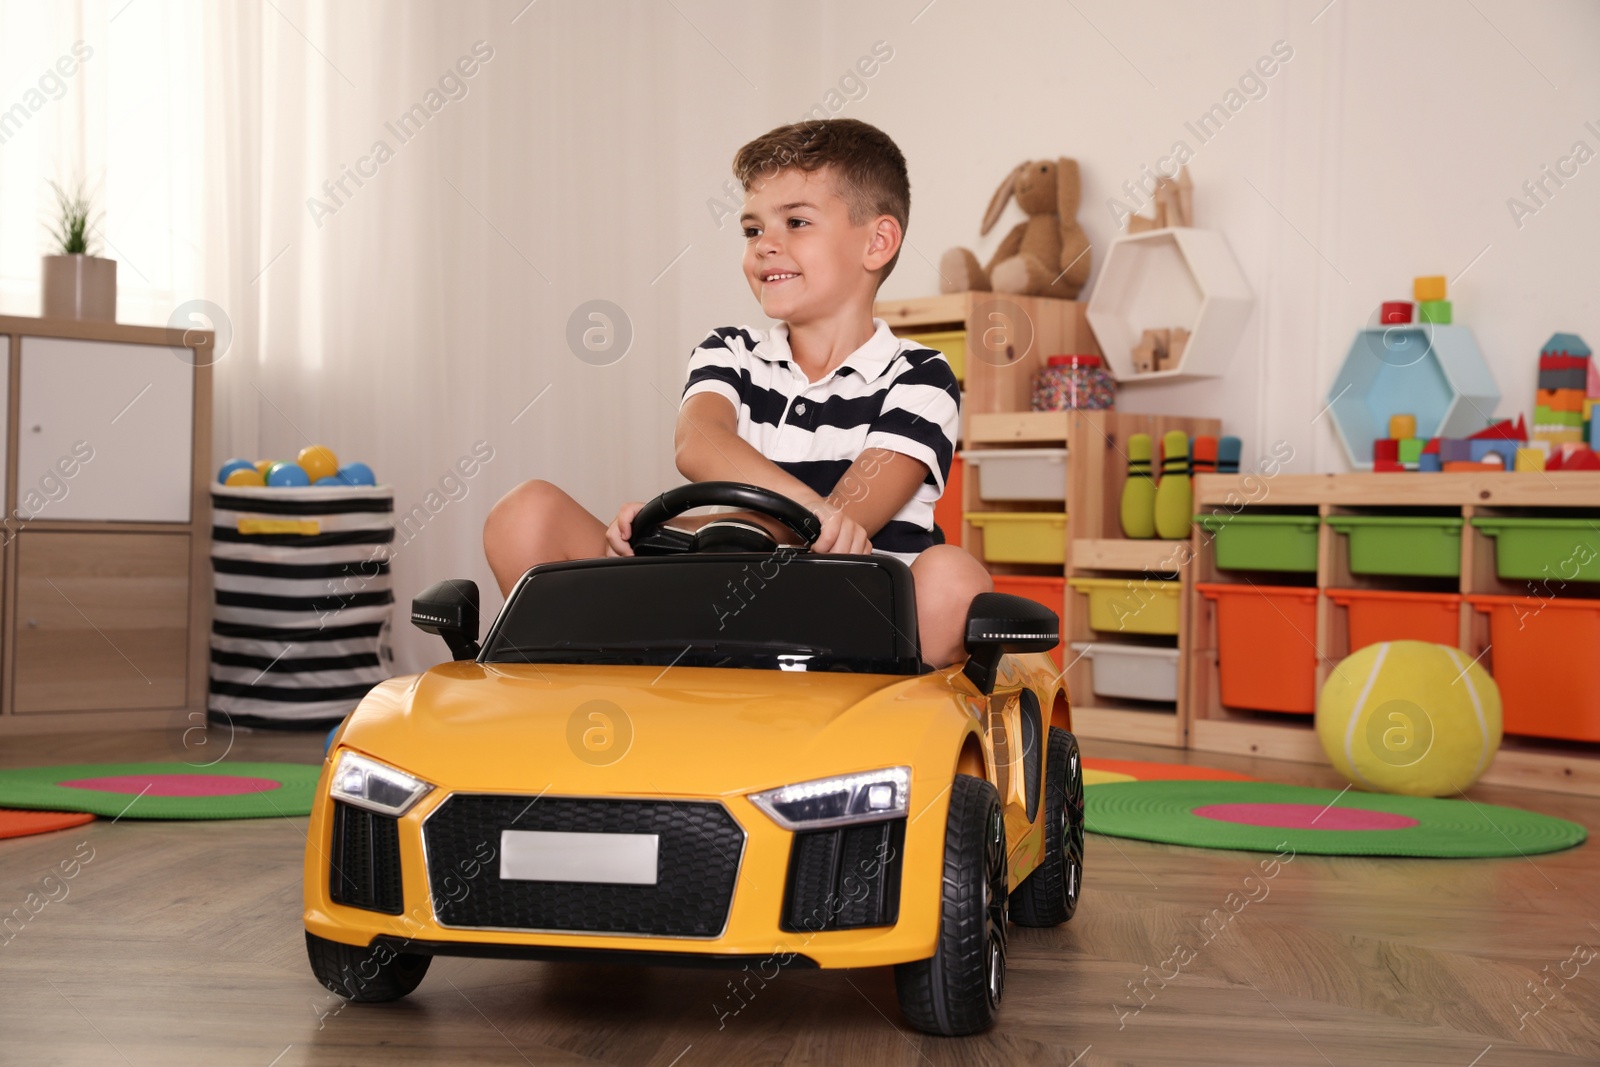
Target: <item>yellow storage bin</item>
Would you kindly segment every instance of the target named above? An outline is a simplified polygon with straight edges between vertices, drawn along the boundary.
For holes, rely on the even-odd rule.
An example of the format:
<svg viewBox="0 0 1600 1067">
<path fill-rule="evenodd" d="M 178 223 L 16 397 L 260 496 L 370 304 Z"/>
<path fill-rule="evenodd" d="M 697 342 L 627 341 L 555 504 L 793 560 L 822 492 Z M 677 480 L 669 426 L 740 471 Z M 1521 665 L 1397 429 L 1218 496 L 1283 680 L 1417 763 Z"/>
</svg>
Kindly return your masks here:
<svg viewBox="0 0 1600 1067">
<path fill-rule="evenodd" d="M 966 335 L 964 329 L 953 331 L 938 331 L 899 335 L 906 339 L 922 346 L 942 352 L 950 363 L 958 381 L 964 381 L 966 360 Z"/>
<path fill-rule="evenodd" d="M 1177 635 L 1179 627 L 1181 582 L 1161 581 L 1141 577 L 1132 579 L 1092 578 L 1069 578 L 1069 585 L 1089 597 L 1089 625 L 1096 631 L 1169 635 Z"/>
<path fill-rule="evenodd" d="M 983 533 L 983 556 L 987 562 L 1058 564 L 1065 563 L 1065 534 L 1066 514 L 1050 512 L 968 512 L 965 519 Z"/>
</svg>

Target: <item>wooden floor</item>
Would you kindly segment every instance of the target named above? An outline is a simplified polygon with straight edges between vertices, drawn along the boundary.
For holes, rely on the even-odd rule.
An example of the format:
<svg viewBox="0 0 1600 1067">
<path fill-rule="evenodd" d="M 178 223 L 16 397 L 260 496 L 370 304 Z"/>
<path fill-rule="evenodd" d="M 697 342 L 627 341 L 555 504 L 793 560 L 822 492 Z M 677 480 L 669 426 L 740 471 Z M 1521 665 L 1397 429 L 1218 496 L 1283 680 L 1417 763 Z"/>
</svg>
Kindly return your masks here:
<svg viewBox="0 0 1600 1067">
<path fill-rule="evenodd" d="M 438 959 L 418 992 L 394 1006 L 344 1005 L 310 977 L 299 924 L 304 818 L 212 823 L 98 822 L 77 830 L 0 842 L 0 916 L 21 905 L 63 861 L 93 855 L 18 934 L 0 945 L 0 1064 L 169 1065 L 426 1064 L 612 1064 L 690 1067 L 715 1064 L 1079 1064 L 1260 1064 L 1415 1065 L 1597 1064 L 1600 1048 L 1600 845 L 1524 860 L 1426 860 L 1296 857 L 1267 882 L 1251 881 L 1264 856 L 1089 837 L 1085 890 L 1077 918 L 1056 931 L 1014 929 L 1001 1025 L 976 1039 L 934 1039 L 910 1031 L 900 1022 L 889 971 L 785 972 L 718 1025 L 730 1002 L 726 972 Z M 0 740 L 0 766 L 174 758 L 174 738 L 154 732 L 105 738 L 31 737 Z M 1600 828 L 1600 800 L 1484 787 L 1474 798 L 1554 814 Z M 316 760 L 321 737 L 254 733 L 237 737 L 229 759 Z M 1330 770 L 1300 765 L 1211 755 L 1197 761 L 1291 783 L 1340 786 Z M 1088 744 L 1090 756 L 1178 760 L 1185 753 L 1131 745 Z M 1232 892 L 1257 898 L 1222 927 L 1201 924 Z"/>
</svg>

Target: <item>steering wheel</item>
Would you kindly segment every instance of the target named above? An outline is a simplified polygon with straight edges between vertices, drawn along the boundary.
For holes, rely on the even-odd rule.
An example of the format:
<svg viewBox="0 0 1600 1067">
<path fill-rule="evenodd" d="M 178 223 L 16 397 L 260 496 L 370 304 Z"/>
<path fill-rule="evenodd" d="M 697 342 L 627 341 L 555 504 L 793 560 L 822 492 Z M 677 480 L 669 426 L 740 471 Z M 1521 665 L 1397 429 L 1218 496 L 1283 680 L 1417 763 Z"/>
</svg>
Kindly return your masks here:
<svg viewBox="0 0 1600 1067">
<path fill-rule="evenodd" d="M 821 520 L 805 507 L 778 493 L 751 484 L 732 482 L 704 482 L 687 484 L 668 491 L 645 504 L 634 519 L 630 544 L 637 555 L 658 555 L 697 552 L 775 551 L 778 545 L 763 527 L 735 519 L 714 520 L 693 534 L 665 527 L 665 523 L 692 509 L 710 506 L 732 507 L 759 513 L 778 521 L 808 548 L 821 535 Z"/>
</svg>

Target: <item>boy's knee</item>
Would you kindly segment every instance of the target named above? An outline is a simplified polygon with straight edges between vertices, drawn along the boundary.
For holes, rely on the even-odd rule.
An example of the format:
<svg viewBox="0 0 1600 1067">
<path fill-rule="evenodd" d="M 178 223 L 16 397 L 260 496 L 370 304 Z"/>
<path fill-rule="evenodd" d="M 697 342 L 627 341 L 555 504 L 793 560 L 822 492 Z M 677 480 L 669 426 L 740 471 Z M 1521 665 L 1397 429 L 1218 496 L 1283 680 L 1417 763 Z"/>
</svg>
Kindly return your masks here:
<svg viewBox="0 0 1600 1067">
<path fill-rule="evenodd" d="M 551 511 L 566 494 L 553 484 L 542 480 L 528 480 L 517 485 L 500 498 L 491 508 L 486 524 L 496 524 L 508 522 L 518 525 L 537 520 L 540 516 Z"/>
</svg>

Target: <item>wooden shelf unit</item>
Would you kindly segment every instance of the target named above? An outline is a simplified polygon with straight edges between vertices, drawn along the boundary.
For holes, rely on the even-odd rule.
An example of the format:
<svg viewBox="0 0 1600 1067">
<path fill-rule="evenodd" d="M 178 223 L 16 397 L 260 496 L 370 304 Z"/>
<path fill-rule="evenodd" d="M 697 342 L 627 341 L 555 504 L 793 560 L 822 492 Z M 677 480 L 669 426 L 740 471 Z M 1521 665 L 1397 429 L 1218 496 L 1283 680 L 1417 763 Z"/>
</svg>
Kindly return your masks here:
<svg viewBox="0 0 1600 1067">
<path fill-rule="evenodd" d="M 1285 574 L 1272 584 L 1311 586 L 1317 589 L 1315 646 L 1318 690 L 1332 668 L 1350 652 L 1346 612 L 1324 594 L 1330 588 L 1425 590 L 1455 593 L 1526 594 L 1528 583 L 1504 581 L 1495 573 L 1495 540 L 1472 527 L 1471 518 L 1492 515 L 1600 515 L 1600 472 L 1497 473 L 1314 474 L 1310 475 L 1204 475 L 1196 479 L 1196 511 L 1296 511 L 1324 517 L 1343 514 L 1424 514 L 1458 516 L 1463 519 L 1460 578 L 1414 578 L 1350 573 L 1347 537 L 1323 522 L 1318 529 L 1318 566 L 1315 575 Z M 1189 745 L 1195 749 L 1326 764 L 1326 757 L 1313 730 L 1313 716 L 1226 708 L 1220 701 L 1215 605 L 1204 597 L 1192 596 L 1187 606 L 1189 635 L 1186 709 Z M 1600 796 L 1600 745 L 1507 735 L 1483 782 Z M 1263 582 L 1262 574 L 1217 569 L 1211 537 L 1197 525 L 1191 536 L 1195 582 Z M 1458 648 L 1493 669 L 1487 618 L 1463 601 L 1459 608 Z M 1566 595 L 1597 597 L 1600 591 L 1572 585 Z"/>
<path fill-rule="evenodd" d="M 1088 325 L 1085 303 L 984 293 L 960 293 L 913 300 L 880 302 L 874 312 L 896 330 L 964 330 L 967 337 L 966 386 L 963 402 L 962 446 L 969 450 L 1037 446 L 1067 449 L 1063 501 L 986 501 L 979 494 L 981 475 L 964 477 L 962 513 L 996 511 L 1066 512 L 1062 565 L 986 563 L 992 574 L 1066 579 L 1077 576 L 1175 579 L 1184 582 L 1180 603 L 1180 632 L 1175 639 L 1127 637 L 1099 633 L 1088 626 L 1087 597 L 1066 586 L 1057 610 L 1062 619 L 1063 654 L 1076 731 L 1083 737 L 1178 746 L 1186 744 L 1184 657 L 1180 653 L 1178 699 L 1168 704 L 1095 697 L 1090 659 L 1073 659 L 1072 642 L 1162 644 L 1183 649 L 1187 609 L 1188 541 L 1126 540 L 1120 530 L 1120 497 L 1127 474 L 1124 442 L 1129 434 L 1144 432 L 1155 436 L 1179 428 L 1192 435 L 1220 433 L 1219 420 L 1124 414 L 1113 411 L 1035 412 L 1031 410 L 1032 378 L 1051 354 L 1101 354 Z M 983 560 L 983 532 L 963 521 L 962 545 Z M 1024 334 L 1032 334 L 1027 347 L 1007 343 Z M 1013 308 L 1030 321 L 1021 327 L 1010 316 Z"/>
</svg>

